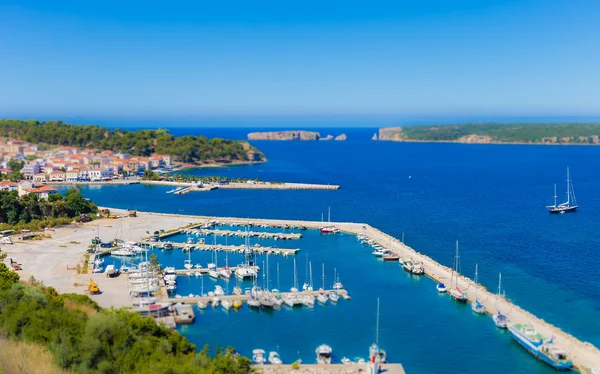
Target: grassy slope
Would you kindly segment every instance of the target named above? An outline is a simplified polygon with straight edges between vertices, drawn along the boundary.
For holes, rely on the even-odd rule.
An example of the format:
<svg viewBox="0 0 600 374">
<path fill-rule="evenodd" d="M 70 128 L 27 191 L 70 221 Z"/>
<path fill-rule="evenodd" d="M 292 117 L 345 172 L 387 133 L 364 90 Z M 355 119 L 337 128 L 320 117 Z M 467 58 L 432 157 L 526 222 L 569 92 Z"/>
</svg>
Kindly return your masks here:
<svg viewBox="0 0 600 374">
<path fill-rule="evenodd" d="M 47 348 L 40 344 L 1 339 L 0 342 L 0 373 L 27 373 L 50 374 L 66 374 L 67 372 L 59 367 L 55 362 L 54 358 Z"/>
</svg>

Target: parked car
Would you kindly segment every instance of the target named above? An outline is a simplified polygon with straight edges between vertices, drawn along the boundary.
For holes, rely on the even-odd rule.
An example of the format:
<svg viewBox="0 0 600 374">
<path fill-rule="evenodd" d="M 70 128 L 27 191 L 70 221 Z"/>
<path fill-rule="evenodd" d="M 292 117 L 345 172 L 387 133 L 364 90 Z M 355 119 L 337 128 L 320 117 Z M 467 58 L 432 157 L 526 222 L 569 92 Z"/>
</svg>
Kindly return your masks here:
<svg viewBox="0 0 600 374">
<path fill-rule="evenodd" d="M 88 222 L 92 221 L 92 218 L 85 214 L 81 214 L 77 219 L 76 221 L 81 223 Z"/>
</svg>

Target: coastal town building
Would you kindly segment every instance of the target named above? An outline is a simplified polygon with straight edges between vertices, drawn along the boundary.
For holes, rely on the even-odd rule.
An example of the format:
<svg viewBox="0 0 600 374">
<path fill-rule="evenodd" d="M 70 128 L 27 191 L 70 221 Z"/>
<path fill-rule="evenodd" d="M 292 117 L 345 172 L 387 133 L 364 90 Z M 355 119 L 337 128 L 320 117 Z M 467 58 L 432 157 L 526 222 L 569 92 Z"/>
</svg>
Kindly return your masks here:
<svg viewBox="0 0 600 374">
<path fill-rule="evenodd" d="M 35 161 L 28 163 L 24 165 L 21 171 L 24 177 L 24 179 L 31 180 L 33 179 L 34 175 L 40 173 L 41 169 L 40 165 Z"/>
</svg>

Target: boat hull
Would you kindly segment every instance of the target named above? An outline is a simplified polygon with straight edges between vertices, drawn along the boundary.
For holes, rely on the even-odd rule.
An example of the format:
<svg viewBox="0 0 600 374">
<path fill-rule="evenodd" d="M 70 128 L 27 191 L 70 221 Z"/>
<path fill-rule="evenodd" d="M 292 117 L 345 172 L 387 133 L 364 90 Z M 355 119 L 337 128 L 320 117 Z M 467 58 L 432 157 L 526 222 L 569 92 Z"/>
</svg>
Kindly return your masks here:
<svg viewBox="0 0 600 374">
<path fill-rule="evenodd" d="M 578 206 L 571 206 L 569 207 L 559 207 L 553 208 L 555 207 L 548 208 L 548 212 L 551 214 L 558 214 L 575 212 L 578 208 Z"/>
<path fill-rule="evenodd" d="M 522 334 L 517 330 L 511 326 L 509 330 L 514 340 L 518 343 L 528 351 L 535 357 L 543 361 L 558 370 L 570 370 L 572 366 L 572 362 L 556 362 L 539 350 L 541 345 L 537 346 L 530 341 Z"/>
</svg>

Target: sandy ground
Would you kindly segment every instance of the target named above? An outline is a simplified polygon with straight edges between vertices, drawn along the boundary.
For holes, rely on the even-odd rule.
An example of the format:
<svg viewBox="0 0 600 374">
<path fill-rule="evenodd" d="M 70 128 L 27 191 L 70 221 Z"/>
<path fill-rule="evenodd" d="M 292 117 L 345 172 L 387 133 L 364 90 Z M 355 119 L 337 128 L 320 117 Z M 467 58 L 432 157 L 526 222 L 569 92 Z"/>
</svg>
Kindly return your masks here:
<svg viewBox="0 0 600 374">
<path fill-rule="evenodd" d="M 83 293 L 91 275 L 77 275 L 75 268 L 76 264 L 82 261 L 86 248 L 99 231 L 102 239 L 106 241 L 118 237 L 127 241 L 131 240 L 138 241 L 149 231 L 174 229 L 193 223 L 203 223 L 213 219 L 225 222 L 247 223 L 248 219 L 157 214 L 138 212 L 138 217 L 132 218 L 104 219 L 84 224 L 67 226 L 48 232 L 53 238 L 41 240 L 24 242 L 3 246 L 2 250 L 8 252 L 8 256 L 16 259 L 24 267 L 20 273 L 23 280 L 33 275 L 47 285 L 55 287 L 59 292 L 74 292 Z M 565 348 L 573 361 L 580 369 L 589 368 L 600 368 L 600 350 L 589 343 L 585 343 L 538 318 L 507 300 L 501 299 L 499 303 L 500 310 L 509 317 L 512 323 L 530 323 L 541 333 L 548 337 L 555 336 L 555 342 Z M 441 265 L 430 258 L 421 254 L 377 229 L 363 223 L 332 223 L 345 232 L 365 234 L 386 248 L 391 241 L 391 249 L 403 257 L 410 257 L 414 260 L 423 262 L 426 275 L 450 287 L 451 269 Z M 97 281 L 103 294 L 91 296 L 101 305 L 105 307 L 113 306 L 117 307 L 129 305 L 129 298 L 126 277 L 105 278 L 103 274 L 96 274 L 91 277 Z M 254 224 L 303 225 L 310 228 L 318 228 L 322 226 L 321 222 L 303 221 L 250 219 Z M 494 312 L 496 296 L 481 288 L 478 292 L 480 301 L 486 306 L 488 311 Z M 458 285 L 463 291 L 467 291 L 470 301 L 474 298 L 475 285 L 469 278 L 461 277 Z M 125 214 L 124 210 L 110 209 L 114 214 L 121 215 Z M 432 288 L 431 292 L 437 291 Z"/>
</svg>

